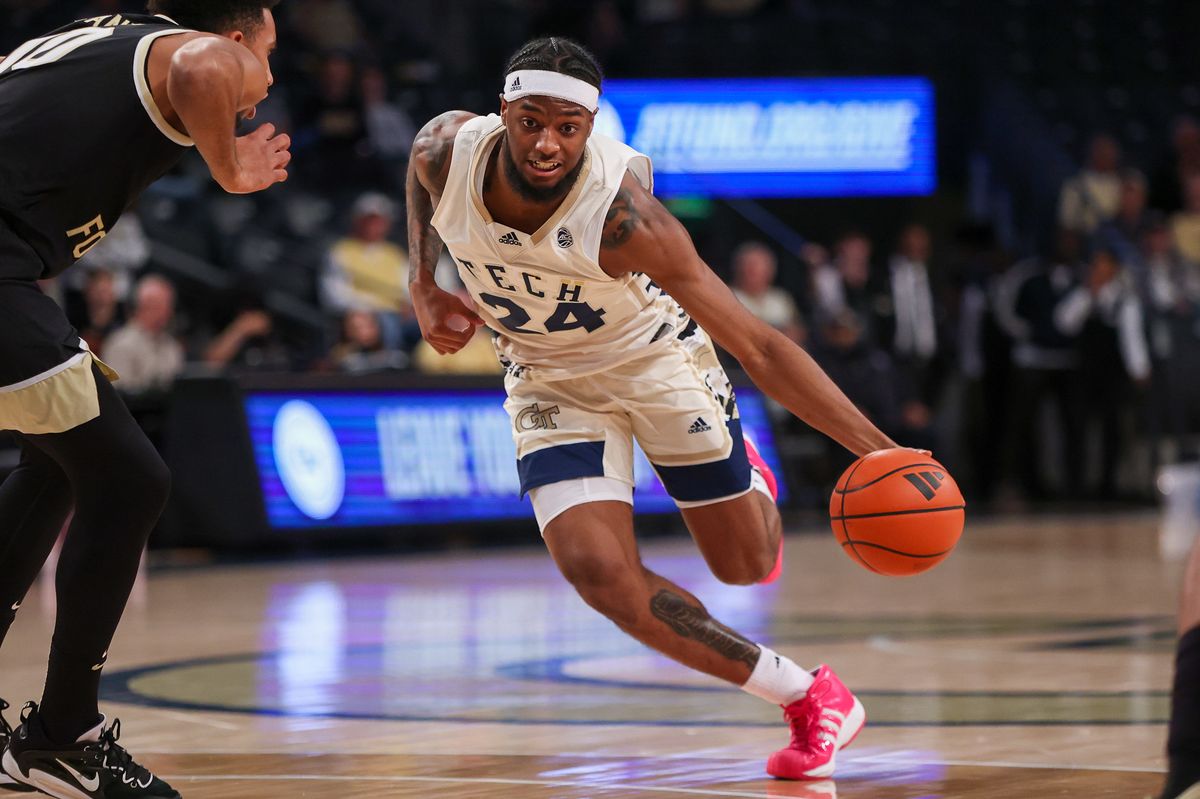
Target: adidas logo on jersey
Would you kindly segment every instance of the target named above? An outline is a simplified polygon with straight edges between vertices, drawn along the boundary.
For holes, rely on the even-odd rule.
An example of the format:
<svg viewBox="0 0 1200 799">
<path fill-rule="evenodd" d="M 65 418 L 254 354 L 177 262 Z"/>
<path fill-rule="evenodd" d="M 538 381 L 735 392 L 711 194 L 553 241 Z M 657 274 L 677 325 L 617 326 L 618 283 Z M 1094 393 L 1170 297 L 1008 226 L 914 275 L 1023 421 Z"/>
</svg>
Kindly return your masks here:
<svg viewBox="0 0 1200 799">
<path fill-rule="evenodd" d="M 698 417 L 690 427 L 688 431 L 689 434 L 695 434 L 707 432 L 712 429 L 705 421 L 702 417 Z"/>
<path fill-rule="evenodd" d="M 522 246 L 520 239 L 514 232 L 510 232 L 498 238 L 499 243 L 516 246 Z"/>
</svg>

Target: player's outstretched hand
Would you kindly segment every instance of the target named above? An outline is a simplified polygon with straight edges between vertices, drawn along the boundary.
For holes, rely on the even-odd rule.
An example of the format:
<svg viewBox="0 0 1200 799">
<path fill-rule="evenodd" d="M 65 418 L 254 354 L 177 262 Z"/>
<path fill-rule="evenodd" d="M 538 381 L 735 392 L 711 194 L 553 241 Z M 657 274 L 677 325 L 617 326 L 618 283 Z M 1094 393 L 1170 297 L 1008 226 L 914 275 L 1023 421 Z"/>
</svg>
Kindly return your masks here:
<svg viewBox="0 0 1200 799">
<path fill-rule="evenodd" d="M 483 320 L 458 297 L 435 286 L 418 288 L 414 285 L 412 297 L 413 306 L 424 338 L 438 353 L 443 355 L 456 353 L 470 341 L 477 327 L 484 324 Z"/>
<path fill-rule="evenodd" d="M 264 190 L 277 183 L 286 181 L 288 177 L 287 167 L 291 159 L 290 147 L 292 139 L 286 134 L 276 135 L 275 126 L 267 122 L 251 133 L 236 140 L 237 156 L 240 173 L 236 185 L 227 188 L 231 193 L 246 194 Z"/>
</svg>

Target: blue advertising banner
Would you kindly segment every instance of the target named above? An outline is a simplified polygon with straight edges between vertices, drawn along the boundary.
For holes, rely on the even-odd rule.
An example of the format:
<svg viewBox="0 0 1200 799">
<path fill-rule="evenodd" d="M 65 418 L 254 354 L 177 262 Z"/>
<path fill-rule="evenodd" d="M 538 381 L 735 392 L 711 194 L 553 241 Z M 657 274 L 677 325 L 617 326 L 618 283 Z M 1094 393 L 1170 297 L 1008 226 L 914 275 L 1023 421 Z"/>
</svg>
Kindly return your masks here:
<svg viewBox="0 0 1200 799">
<path fill-rule="evenodd" d="M 384 526 L 533 517 L 530 502 L 520 498 L 511 423 L 503 408 L 504 392 L 498 389 L 401 390 L 338 392 L 249 392 L 244 402 L 269 524 L 274 529 Z M 779 462 L 762 395 L 741 387 L 737 393 L 743 427 L 755 440 L 768 463 L 778 472 Z M 639 448 L 636 452 L 635 511 L 666 512 L 675 508 Z M 787 491 L 781 484 L 781 500 Z"/>
<path fill-rule="evenodd" d="M 923 78 L 784 79 L 606 80 L 595 130 L 621 140 L 654 159 L 657 193 L 668 196 L 688 194 L 736 197 L 926 195 L 936 188 L 933 86 Z"/>
</svg>

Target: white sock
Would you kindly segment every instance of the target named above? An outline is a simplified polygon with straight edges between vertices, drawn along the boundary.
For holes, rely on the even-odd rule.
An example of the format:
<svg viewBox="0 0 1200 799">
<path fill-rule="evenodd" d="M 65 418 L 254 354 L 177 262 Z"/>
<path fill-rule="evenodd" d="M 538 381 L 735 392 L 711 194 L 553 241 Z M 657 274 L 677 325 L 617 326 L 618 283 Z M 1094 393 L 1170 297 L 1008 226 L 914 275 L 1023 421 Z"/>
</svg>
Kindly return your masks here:
<svg viewBox="0 0 1200 799">
<path fill-rule="evenodd" d="M 814 682 L 814 676 L 790 659 L 775 652 L 759 644 L 761 652 L 760 658 L 750 678 L 742 687 L 743 691 L 772 703 L 786 707 L 804 697 Z"/>
<path fill-rule="evenodd" d="M 758 468 L 751 466 L 751 489 L 761 492 L 763 494 L 774 503 L 775 501 L 765 480 Z"/>
</svg>

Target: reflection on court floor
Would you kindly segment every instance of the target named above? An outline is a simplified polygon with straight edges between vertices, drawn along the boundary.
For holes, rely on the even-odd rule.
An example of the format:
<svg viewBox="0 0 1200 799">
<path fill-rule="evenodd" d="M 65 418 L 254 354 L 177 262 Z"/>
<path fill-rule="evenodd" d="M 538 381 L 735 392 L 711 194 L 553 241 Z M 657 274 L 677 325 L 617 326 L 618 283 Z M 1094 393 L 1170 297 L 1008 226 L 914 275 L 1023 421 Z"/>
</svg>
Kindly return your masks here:
<svg viewBox="0 0 1200 799">
<path fill-rule="evenodd" d="M 737 588 L 718 584 L 688 541 L 656 543 L 645 552 L 650 565 L 695 591 L 721 620 L 809 665 L 830 661 L 861 694 L 871 720 L 859 743 L 843 754 L 836 782 L 799 785 L 764 780 L 763 758 L 787 739 L 777 710 L 641 649 L 576 598 L 541 550 L 153 572 L 120 633 L 103 688 L 135 749 L 190 797 L 335 796 L 560 797 L 672 796 L 903 797 L 1150 796 L 1158 782 L 1168 697 L 1178 567 L 1156 559 L 1153 516 L 1065 522 L 976 523 L 954 558 L 928 575 L 904 580 L 880 578 L 852 566 L 827 535 L 791 537 L 784 581 L 772 587 Z M 4 697 L 16 703 L 38 690 L 52 611 L 49 594 L 31 597 L 0 659 Z"/>
</svg>

